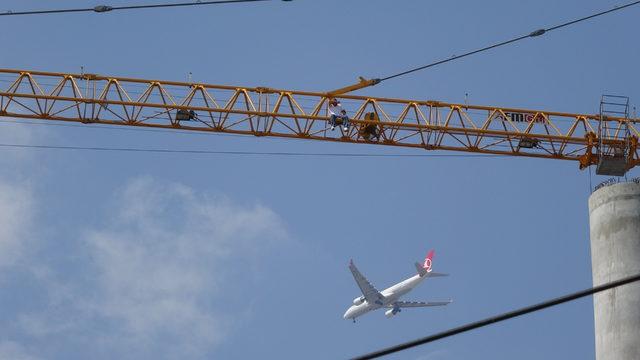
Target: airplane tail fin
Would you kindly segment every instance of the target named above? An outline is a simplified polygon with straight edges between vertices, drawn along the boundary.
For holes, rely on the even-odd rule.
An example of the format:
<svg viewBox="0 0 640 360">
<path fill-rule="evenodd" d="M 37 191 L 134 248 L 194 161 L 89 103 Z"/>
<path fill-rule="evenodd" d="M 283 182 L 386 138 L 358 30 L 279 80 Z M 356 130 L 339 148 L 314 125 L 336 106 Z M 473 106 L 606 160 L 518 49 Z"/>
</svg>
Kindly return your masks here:
<svg viewBox="0 0 640 360">
<path fill-rule="evenodd" d="M 423 264 L 420 264 L 416 262 L 415 265 L 417 271 L 420 276 L 424 276 L 428 274 L 429 277 L 446 276 L 449 274 L 438 273 L 432 272 L 432 267 L 433 257 L 435 253 L 433 249 L 428 252 Z"/>
</svg>

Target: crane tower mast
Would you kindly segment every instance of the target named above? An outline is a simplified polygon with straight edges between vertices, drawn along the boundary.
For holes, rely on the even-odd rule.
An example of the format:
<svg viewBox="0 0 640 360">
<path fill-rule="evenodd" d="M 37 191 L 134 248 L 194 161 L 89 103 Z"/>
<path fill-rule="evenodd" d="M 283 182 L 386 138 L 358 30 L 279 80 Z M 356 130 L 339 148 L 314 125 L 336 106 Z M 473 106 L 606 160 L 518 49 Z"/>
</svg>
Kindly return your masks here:
<svg viewBox="0 0 640 360">
<path fill-rule="evenodd" d="M 4 69 L 0 69 L 0 76 L 7 85 L 0 86 L 0 116 L 18 118 L 175 129 L 352 143 L 407 147 L 429 150 L 442 150 L 578 161 L 580 169 L 596 164 L 603 174 L 620 175 L 639 164 L 637 149 L 640 126 L 637 119 L 622 117 L 570 113 L 448 103 L 433 101 L 369 97 L 344 94 L 285 90 L 260 87 L 245 87 L 114 77 L 91 74 L 74 74 Z M 348 131 L 329 129 L 326 109 L 332 97 L 340 98 L 353 122 Z"/>
</svg>

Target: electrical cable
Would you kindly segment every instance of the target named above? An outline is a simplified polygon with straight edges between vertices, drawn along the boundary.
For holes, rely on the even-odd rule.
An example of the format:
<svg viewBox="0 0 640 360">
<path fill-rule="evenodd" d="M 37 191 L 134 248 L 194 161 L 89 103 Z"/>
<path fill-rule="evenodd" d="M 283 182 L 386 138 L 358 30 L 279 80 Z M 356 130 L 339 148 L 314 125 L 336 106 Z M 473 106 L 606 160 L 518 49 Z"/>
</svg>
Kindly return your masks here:
<svg viewBox="0 0 640 360">
<path fill-rule="evenodd" d="M 153 8 L 178 7 L 182 7 L 202 5 L 215 5 L 235 3 L 260 2 L 272 0 L 218 0 L 216 1 L 201 1 L 177 3 L 157 4 L 141 5 L 119 6 L 115 6 L 99 5 L 92 8 L 60 9 L 46 10 L 24 11 L 17 12 L 9 11 L 0 14 L 0 16 L 26 15 L 47 14 L 67 13 L 84 12 L 91 12 L 102 13 L 117 10 L 129 10 Z M 290 0 L 281 0 L 284 1 L 292 1 Z"/>
<path fill-rule="evenodd" d="M 553 299 L 495 316 L 447 330 L 436 334 L 390 347 L 364 355 L 353 358 L 355 360 L 363 360 L 372 359 L 398 352 L 463 333 L 472 330 L 541 310 L 578 299 L 640 280 L 640 274 L 638 274 L 618 280 Z"/>
<path fill-rule="evenodd" d="M 384 81 L 405 75 L 452 61 L 478 53 L 486 51 L 509 44 L 531 37 L 537 37 L 549 32 L 603 15 L 630 7 L 635 5 L 640 4 L 640 1 L 635 1 L 630 3 L 597 13 L 577 19 L 573 20 L 554 26 L 545 29 L 543 28 L 533 31 L 529 34 L 520 36 L 515 38 L 465 53 L 461 55 L 453 56 L 450 58 L 438 61 L 422 66 L 418 67 L 379 79 L 380 82 Z"/>
<path fill-rule="evenodd" d="M 175 153 L 202 154 L 235 155 L 284 156 L 311 157 L 341 157 L 346 158 L 351 157 L 400 158 L 423 158 L 427 157 L 436 158 L 479 158 L 484 157 L 488 158 L 505 157 L 508 155 L 482 154 L 378 154 L 356 153 L 312 153 L 290 152 L 266 152 L 244 151 L 228 151 L 206 150 L 191 150 L 140 148 L 119 147 L 94 147 L 72 146 L 44 145 L 16 144 L 12 144 L 0 143 L 0 148 L 20 148 L 43 149 L 76 150 L 102 151 L 127 152 Z"/>
</svg>

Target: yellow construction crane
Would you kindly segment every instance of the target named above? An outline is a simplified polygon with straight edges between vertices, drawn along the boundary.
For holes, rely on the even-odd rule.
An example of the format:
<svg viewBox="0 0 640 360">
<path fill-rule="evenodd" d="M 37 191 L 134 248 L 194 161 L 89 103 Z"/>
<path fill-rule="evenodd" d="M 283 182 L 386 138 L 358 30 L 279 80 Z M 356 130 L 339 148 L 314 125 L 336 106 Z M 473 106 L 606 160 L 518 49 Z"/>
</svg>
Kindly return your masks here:
<svg viewBox="0 0 640 360">
<path fill-rule="evenodd" d="M 0 69 L 0 77 L 9 85 L 0 87 L 0 116 L 32 119 L 188 130 L 377 145 L 529 157 L 577 161 L 581 169 L 597 164 L 597 174 L 621 176 L 640 162 L 637 150 L 639 120 L 628 118 L 628 98 L 603 96 L 600 113 L 591 115 L 547 111 L 447 103 L 435 101 L 383 98 L 349 95 L 350 91 L 373 85 L 378 81 L 362 79 L 357 84 L 326 93 L 276 89 L 264 87 L 246 87 L 115 77 L 92 74 L 73 74 L 5 69 Z M 339 98 L 349 112 L 353 126 L 346 130 L 331 131 L 328 126 L 327 108 L 330 98 Z"/>
</svg>

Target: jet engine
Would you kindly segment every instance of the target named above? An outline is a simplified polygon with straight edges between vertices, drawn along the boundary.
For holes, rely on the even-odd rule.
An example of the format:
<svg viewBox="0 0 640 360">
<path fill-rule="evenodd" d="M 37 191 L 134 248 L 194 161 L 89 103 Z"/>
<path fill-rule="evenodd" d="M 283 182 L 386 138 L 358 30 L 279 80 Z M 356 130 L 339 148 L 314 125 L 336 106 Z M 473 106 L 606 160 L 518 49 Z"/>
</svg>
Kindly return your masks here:
<svg viewBox="0 0 640 360">
<path fill-rule="evenodd" d="M 393 308 L 395 309 L 386 310 L 385 315 L 388 319 L 389 318 L 393 317 L 395 315 L 400 312 L 400 311 L 399 307 L 398 309 Z"/>
<path fill-rule="evenodd" d="M 365 299 L 364 300 L 364 296 L 360 296 L 362 297 L 355 298 L 353 301 L 354 306 L 355 305 L 359 305 L 363 303 Z"/>
</svg>

